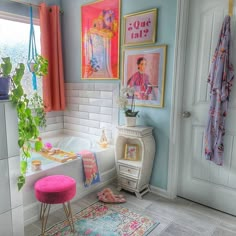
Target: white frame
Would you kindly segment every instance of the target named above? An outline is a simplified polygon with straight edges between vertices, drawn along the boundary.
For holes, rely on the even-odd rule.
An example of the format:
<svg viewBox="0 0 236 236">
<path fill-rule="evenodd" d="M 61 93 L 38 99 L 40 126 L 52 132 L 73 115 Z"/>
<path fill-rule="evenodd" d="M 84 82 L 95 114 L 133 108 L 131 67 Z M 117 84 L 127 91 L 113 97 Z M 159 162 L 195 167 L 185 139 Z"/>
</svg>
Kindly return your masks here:
<svg viewBox="0 0 236 236">
<path fill-rule="evenodd" d="M 165 197 L 173 199 L 177 196 L 177 188 L 179 181 L 178 177 L 179 167 L 180 142 L 181 126 L 182 101 L 183 88 L 184 82 L 184 74 L 185 58 L 187 35 L 188 18 L 189 4 L 189 0 L 178 0 L 177 3 L 176 31 L 175 40 L 175 52 L 174 65 L 173 78 L 175 78 L 173 81 L 171 116 L 170 127 L 170 139 L 169 150 L 168 173 L 168 181 L 166 195 Z"/>
</svg>

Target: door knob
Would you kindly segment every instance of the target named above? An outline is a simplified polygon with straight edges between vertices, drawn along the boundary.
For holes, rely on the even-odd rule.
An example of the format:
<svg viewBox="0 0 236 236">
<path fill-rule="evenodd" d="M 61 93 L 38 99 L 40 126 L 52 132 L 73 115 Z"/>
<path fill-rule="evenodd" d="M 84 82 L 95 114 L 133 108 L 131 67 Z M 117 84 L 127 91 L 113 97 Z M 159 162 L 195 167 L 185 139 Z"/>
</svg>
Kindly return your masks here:
<svg viewBox="0 0 236 236">
<path fill-rule="evenodd" d="M 189 118 L 191 115 L 191 113 L 187 111 L 185 111 L 182 113 L 182 117 L 185 118 Z"/>
</svg>

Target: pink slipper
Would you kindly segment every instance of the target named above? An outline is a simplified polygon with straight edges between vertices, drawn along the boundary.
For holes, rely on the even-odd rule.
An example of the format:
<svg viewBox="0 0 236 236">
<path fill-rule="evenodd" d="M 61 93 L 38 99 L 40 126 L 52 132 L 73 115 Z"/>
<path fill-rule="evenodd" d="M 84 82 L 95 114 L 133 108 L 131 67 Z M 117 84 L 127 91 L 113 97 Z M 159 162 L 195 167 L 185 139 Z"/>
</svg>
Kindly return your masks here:
<svg viewBox="0 0 236 236">
<path fill-rule="evenodd" d="M 110 188 L 106 188 L 101 191 L 97 193 L 97 195 L 98 197 L 106 193 L 111 192 L 112 192 Z"/>
<path fill-rule="evenodd" d="M 126 202 L 126 199 L 121 195 L 114 195 L 112 191 L 109 189 L 105 191 L 104 190 L 102 194 L 101 195 L 101 191 L 98 197 L 100 201 L 104 202 L 105 203 L 122 203 Z"/>
<path fill-rule="evenodd" d="M 100 199 L 99 197 L 99 201 L 106 203 L 124 203 L 127 201 L 123 198 L 116 198 L 113 200 L 106 199 L 105 197 L 101 197 Z"/>
<path fill-rule="evenodd" d="M 97 197 L 98 197 L 105 194 L 111 194 L 115 197 L 118 198 L 124 198 L 124 196 L 120 194 L 121 195 L 115 195 L 110 188 L 106 188 L 104 189 L 100 192 L 97 193 Z"/>
</svg>

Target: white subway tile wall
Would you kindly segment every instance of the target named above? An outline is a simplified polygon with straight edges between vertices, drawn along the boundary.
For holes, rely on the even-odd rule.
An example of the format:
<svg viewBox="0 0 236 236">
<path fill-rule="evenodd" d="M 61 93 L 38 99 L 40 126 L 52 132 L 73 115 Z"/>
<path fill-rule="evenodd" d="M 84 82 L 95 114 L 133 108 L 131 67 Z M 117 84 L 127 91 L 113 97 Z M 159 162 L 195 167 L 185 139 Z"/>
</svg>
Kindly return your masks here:
<svg viewBox="0 0 236 236">
<path fill-rule="evenodd" d="M 67 108 L 64 114 L 64 131 L 70 132 L 68 131 L 78 132 L 82 136 L 90 136 L 95 141 L 99 141 L 100 136 L 103 128 L 105 128 L 106 135 L 112 144 L 114 140 L 114 132 L 118 123 L 118 108 L 116 104 L 117 97 L 119 96 L 119 85 L 110 83 L 66 83 L 66 96 Z"/>
<path fill-rule="evenodd" d="M 72 131 L 77 133 L 81 136 L 90 136 L 91 139 L 98 142 L 101 135 L 102 129 L 105 129 L 105 132 L 111 144 L 114 142 L 114 135 L 116 127 L 118 124 L 118 108 L 116 102 L 119 95 L 119 85 L 110 83 L 66 83 L 66 110 L 63 112 L 51 112 L 47 114 L 47 127 L 41 130 L 42 135 L 52 135 L 56 132 L 68 132 Z"/>
<path fill-rule="evenodd" d="M 60 112 L 51 112 L 47 113 L 46 118 L 47 122 L 45 123 L 47 124 L 46 128 L 42 128 L 40 129 L 40 133 L 43 135 L 51 135 L 49 134 L 53 131 L 63 132 L 64 124 L 64 114 L 61 110 Z"/>
</svg>

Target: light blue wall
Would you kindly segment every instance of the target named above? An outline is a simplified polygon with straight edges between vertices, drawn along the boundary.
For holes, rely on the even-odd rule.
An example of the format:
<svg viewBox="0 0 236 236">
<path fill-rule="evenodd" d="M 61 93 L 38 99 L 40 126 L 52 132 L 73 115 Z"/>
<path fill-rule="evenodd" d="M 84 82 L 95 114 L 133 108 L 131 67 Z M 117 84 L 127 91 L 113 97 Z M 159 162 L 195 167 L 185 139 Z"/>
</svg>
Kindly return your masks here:
<svg viewBox="0 0 236 236">
<path fill-rule="evenodd" d="M 165 89 L 165 106 L 163 109 L 151 108 L 139 108 L 140 112 L 140 117 L 138 120 L 138 124 L 153 126 L 157 150 L 152 173 L 151 184 L 157 187 L 165 189 L 167 188 L 168 165 L 168 156 L 169 152 L 168 147 L 169 143 L 171 98 L 173 70 L 174 48 L 175 29 L 176 9 L 176 4 L 177 0 L 123 0 L 122 3 L 121 16 L 131 13 L 153 8 L 158 8 L 158 25 L 157 30 L 158 36 L 156 44 L 168 44 L 167 59 L 166 88 Z M 81 52 L 80 48 L 81 42 L 80 34 L 81 30 L 80 25 L 80 7 L 86 1 L 76 0 L 47 0 L 47 2 L 51 4 L 60 3 L 64 12 L 62 16 L 63 45 L 65 68 L 65 74 L 66 82 L 82 82 L 80 78 L 81 58 L 80 59 Z M 28 16 L 28 7 L 5 0 L 0 0 L 0 11 L 4 11 L 16 14 Z M 123 113 L 120 116 L 120 124 L 123 124 Z M 42 1 L 41 0 L 35 0 L 31 2 L 37 3 Z M 120 83 L 120 81 L 108 81 L 115 83 Z"/>
<path fill-rule="evenodd" d="M 169 147 L 170 119 L 172 83 L 175 35 L 176 15 L 176 8 L 177 0 L 123 0 L 121 6 L 122 4 L 121 14 L 122 16 L 130 13 L 141 11 L 153 8 L 158 8 L 158 24 L 157 31 L 158 33 L 157 44 L 167 44 L 168 48 L 167 53 L 167 64 L 165 94 L 165 105 L 163 109 L 153 108 L 138 108 L 140 111 L 140 118 L 138 118 L 138 124 L 142 125 L 153 126 L 156 143 L 156 148 L 157 150 L 152 173 L 151 184 L 157 187 L 167 189 L 168 163 Z M 64 11 L 62 19 L 63 41 L 65 69 L 65 74 L 66 82 L 82 82 L 80 78 L 81 74 L 81 39 L 80 35 L 81 29 L 80 23 L 81 25 L 80 7 L 86 1 L 73 0 L 75 1 L 61 0 L 62 7 Z M 120 116 L 120 124 L 124 123 L 124 118 L 122 113 Z M 109 82 L 118 83 L 121 81 L 110 81 Z M 85 81 L 89 83 L 91 81 Z"/>
</svg>

